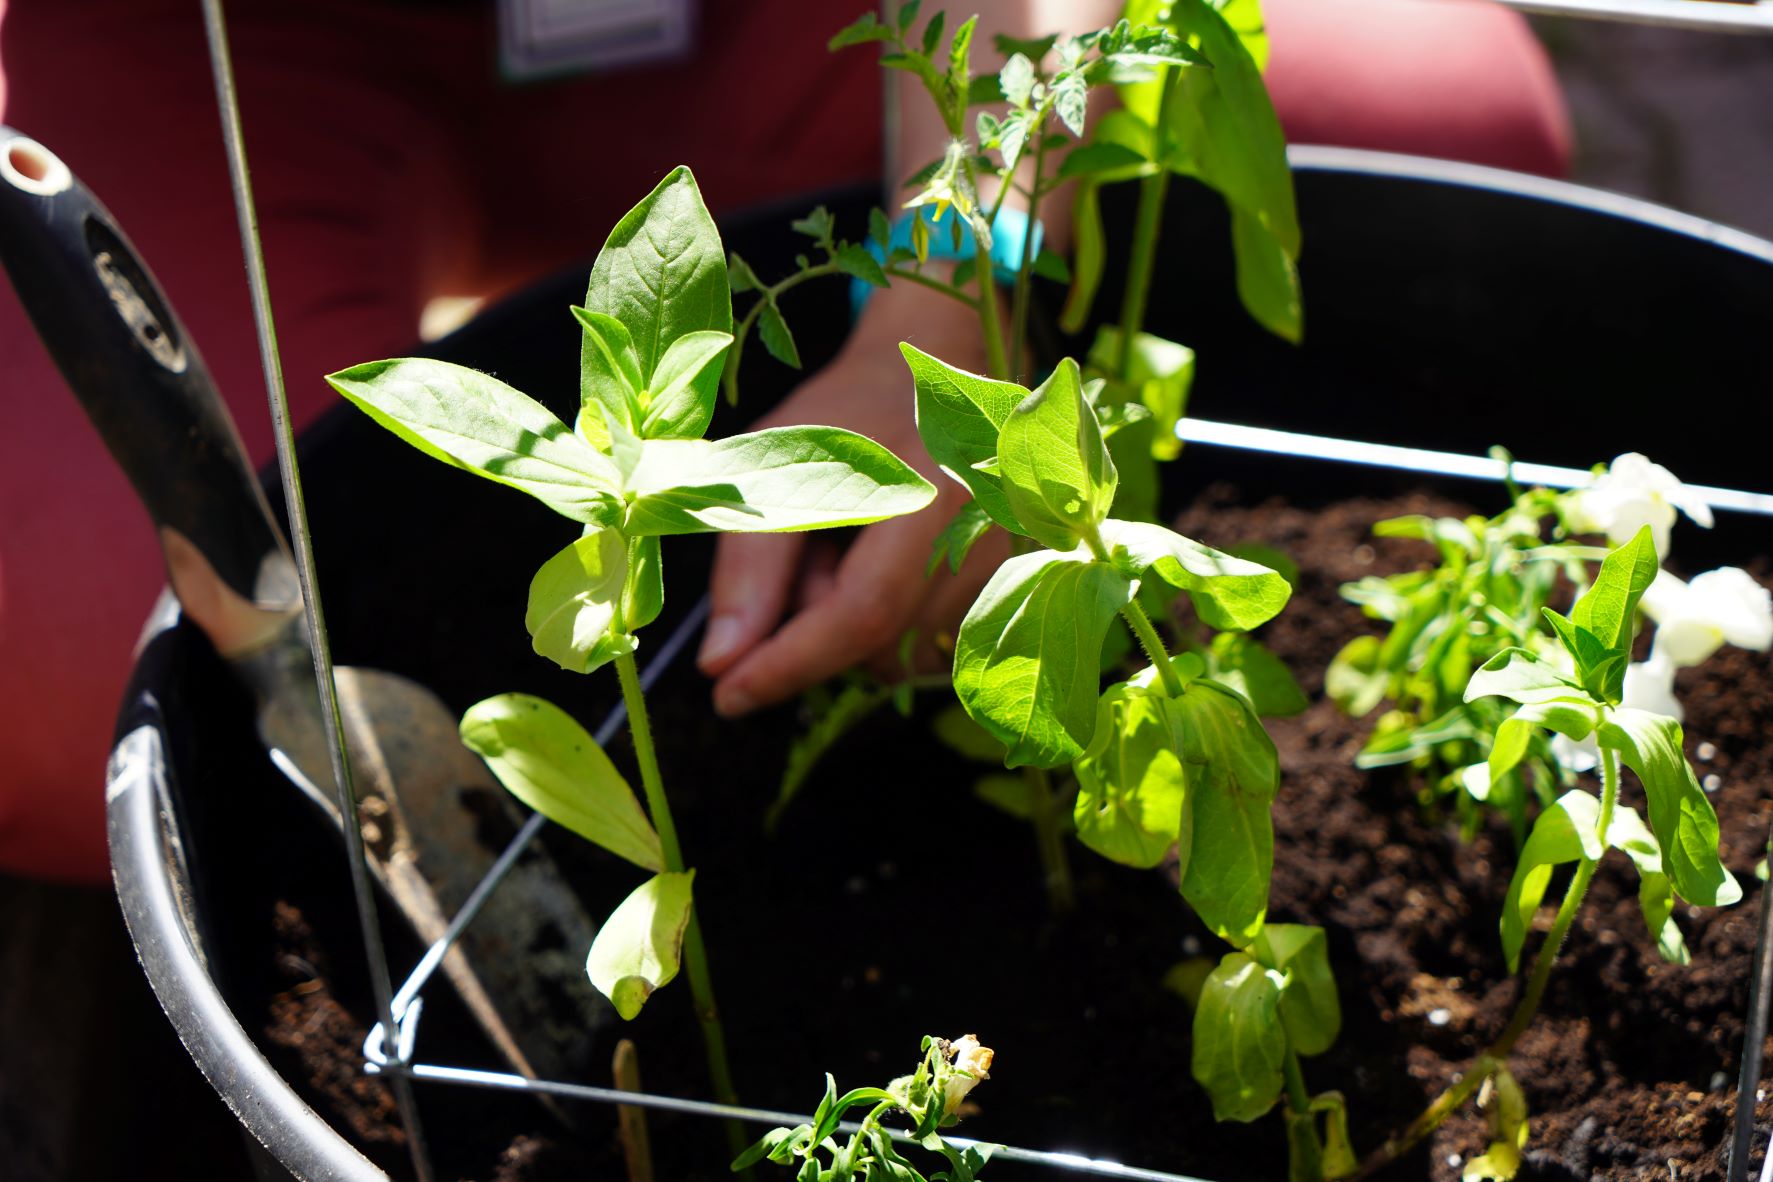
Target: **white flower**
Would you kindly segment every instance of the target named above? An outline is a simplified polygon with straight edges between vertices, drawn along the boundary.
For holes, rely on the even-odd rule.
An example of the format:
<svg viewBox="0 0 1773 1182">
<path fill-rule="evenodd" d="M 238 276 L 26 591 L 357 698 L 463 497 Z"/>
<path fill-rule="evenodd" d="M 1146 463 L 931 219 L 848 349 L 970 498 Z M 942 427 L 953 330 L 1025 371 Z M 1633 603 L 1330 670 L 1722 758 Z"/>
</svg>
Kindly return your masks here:
<svg viewBox="0 0 1773 1182">
<path fill-rule="evenodd" d="M 1709 505 L 1685 486 L 1670 471 L 1639 453 L 1627 453 L 1616 458 L 1607 471 L 1586 487 L 1576 490 L 1567 501 L 1570 526 L 1578 532 L 1602 532 L 1615 546 L 1627 543 L 1644 525 L 1650 526 L 1658 555 L 1667 554 L 1670 532 L 1678 509 L 1701 526 L 1711 528 L 1713 521 Z"/>
<path fill-rule="evenodd" d="M 1765 652 L 1773 643 L 1773 595 L 1740 568 L 1724 567 L 1698 575 L 1689 584 L 1662 571 L 1640 601 L 1645 611 L 1658 624 L 1653 652 L 1674 667 L 1689 667 L 1702 663 L 1725 643 Z"/>
<path fill-rule="evenodd" d="M 944 1090 L 944 1115 L 954 1115 L 966 1096 L 978 1082 L 988 1078 L 994 1055 L 993 1049 L 982 1045 L 974 1034 L 966 1034 L 949 1045 L 949 1053 L 953 1061 L 953 1070 L 946 1079 Z"/>
</svg>

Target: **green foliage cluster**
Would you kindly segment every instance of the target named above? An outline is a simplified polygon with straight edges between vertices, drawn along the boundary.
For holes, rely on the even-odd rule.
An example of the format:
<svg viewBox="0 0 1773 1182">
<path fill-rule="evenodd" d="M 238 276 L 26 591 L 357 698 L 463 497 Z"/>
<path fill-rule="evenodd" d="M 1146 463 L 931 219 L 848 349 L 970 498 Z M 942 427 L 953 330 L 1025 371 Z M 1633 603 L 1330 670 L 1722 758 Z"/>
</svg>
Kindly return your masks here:
<svg viewBox="0 0 1773 1182">
<path fill-rule="evenodd" d="M 1373 531 L 1376 537 L 1416 539 L 1434 544 L 1440 560 L 1436 568 L 1365 578 L 1343 586 L 1342 595 L 1369 616 L 1390 624 L 1384 636 L 1359 636 L 1344 646 L 1326 671 L 1326 693 L 1351 715 L 1366 715 L 1387 700 L 1394 706 L 1380 718 L 1355 762 L 1363 769 L 1409 763 L 1424 771 L 1440 795 L 1451 795 L 1468 832 L 1480 821 L 1479 803 L 1504 811 L 1523 840 L 1531 799 L 1548 805 L 1567 776 L 1542 736 L 1502 773 L 1494 776 L 1488 761 L 1489 737 L 1502 717 L 1500 705 L 1487 699 L 1467 701 L 1463 692 L 1474 671 L 1499 653 L 1514 646 L 1541 652 L 1555 641 L 1542 613 L 1562 584 L 1587 585 L 1587 561 L 1599 553 L 1574 541 L 1565 525 L 1567 495 L 1533 487 L 1516 491 L 1510 505 L 1496 517 L 1437 518 L 1415 515 L 1378 522 Z"/>
<path fill-rule="evenodd" d="M 838 1095 L 833 1077 L 826 1075 L 826 1092 L 808 1124 L 774 1129 L 733 1161 L 732 1170 L 738 1173 L 762 1161 L 797 1166 L 796 1182 L 973 1182 L 992 1155 L 993 1146 L 969 1143 L 957 1145 L 943 1138 L 940 1131 L 958 1122 L 961 1100 L 989 1071 L 993 1054 L 970 1035 L 954 1041 L 927 1036 L 922 1041 L 923 1058 L 914 1072 L 891 1082 L 886 1088 L 863 1087 Z M 913 1144 L 944 1159 L 948 1168 L 926 1177 L 897 1148 L 895 1141 Z M 869 1111 L 852 1129 L 847 1141 L 836 1140 L 844 1117 L 851 1109 L 867 1106 Z M 896 1135 L 881 1124 L 890 1115 L 907 1119 L 911 1128 Z"/>
</svg>

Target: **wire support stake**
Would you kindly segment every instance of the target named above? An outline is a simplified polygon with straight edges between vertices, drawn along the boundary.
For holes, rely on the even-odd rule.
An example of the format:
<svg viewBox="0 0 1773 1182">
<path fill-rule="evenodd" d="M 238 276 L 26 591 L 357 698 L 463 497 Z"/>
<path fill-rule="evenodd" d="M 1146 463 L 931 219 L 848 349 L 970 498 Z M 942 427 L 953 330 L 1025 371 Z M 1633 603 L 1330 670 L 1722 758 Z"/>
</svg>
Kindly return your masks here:
<svg viewBox="0 0 1773 1182">
<path fill-rule="evenodd" d="M 203 17 L 273 429 L 321 708 L 332 739 L 330 754 L 350 866 L 354 897 L 378 1014 L 392 1028 L 392 988 L 363 840 L 333 673 L 333 665 L 317 583 L 311 539 L 297 463 L 294 435 L 278 351 L 263 255 L 243 140 L 238 100 L 221 0 L 202 0 Z M 405 1072 L 394 1072 L 390 1081 L 400 1114 L 418 1182 L 431 1182 L 433 1176 L 415 1098 Z"/>
<path fill-rule="evenodd" d="M 515 1074 L 415 1063 L 404 1069 L 416 1080 L 543 1094 L 602 1103 L 652 1108 L 697 1116 L 775 1126 L 794 1126 L 811 1122 L 807 1115 L 554 1081 L 531 1080 Z M 944 1136 L 945 1141 L 958 1147 L 991 1147 L 993 1161 L 1011 1161 L 1048 1167 L 1076 1174 L 1144 1182 L 1209 1182 L 1194 1176 L 1125 1165 L 1117 1162 L 1076 1153 L 1018 1148 L 974 1139 Z M 895 1141 L 908 1144 L 913 1140 L 906 1130 L 886 1130 Z M 853 1133 L 860 1127 L 856 1122 L 844 1122 L 839 1128 Z"/>
<path fill-rule="evenodd" d="M 394 1064 L 410 1060 L 416 1039 L 420 994 L 448 953 L 548 820 L 542 814 L 533 812 L 466 899 L 441 936 L 430 945 L 390 1002 L 390 1016 L 397 1032 Z M 681 620 L 639 674 L 643 690 L 650 690 L 670 667 L 707 620 L 711 608 L 709 597 L 704 593 Z M 385 1049 L 386 1027 L 379 1021 L 370 1031 L 363 1046 L 366 1061 L 384 1069 L 391 1066 Z M 619 700 L 605 717 L 593 737 L 599 747 L 606 747 L 627 717 L 625 704 Z"/>
</svg>

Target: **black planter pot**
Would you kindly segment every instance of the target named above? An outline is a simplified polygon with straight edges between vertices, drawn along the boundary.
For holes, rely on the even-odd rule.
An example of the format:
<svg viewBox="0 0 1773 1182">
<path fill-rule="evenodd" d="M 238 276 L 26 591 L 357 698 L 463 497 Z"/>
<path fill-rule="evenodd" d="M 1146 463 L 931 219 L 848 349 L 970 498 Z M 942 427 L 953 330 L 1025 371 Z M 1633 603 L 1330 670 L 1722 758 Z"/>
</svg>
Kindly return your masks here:
<svg viewBox="0 0 1773 1182">
<path fill-rule="evenodd" d="M 1754 489 L 1767 485 L 1762 433 L 1746 429 L 1764 387 L 1765 343 L 1773 333 L 1773 244 L 1640 203 L 1511 174 L 1366 153 L 1303 148 L 1294 152 L 1305 240 L 1306 344 L 1296 349 L 1267 336 L 1236 306 L 1223 213 L 1212 195 L 1181 185 L 1166 227 L 1151 329 L 1194 345 L 1201 358 L 1192 412 L 1206 418 L 1479 454 L 1500 442 L 1524 459 L 1579 466 L 1639 449 L 1693 482 Z M 401 1168 L 398 1146 L 359 1146 L 318 1114 L 270 1063 L 290 1053 L 264 1045 L 262 1011 L 290 899 L 301 901 L 300 922 L 353 932 L 343 850 L 271 768 L 254 735 L 251 703 L 197 631 L 168 612 L 142 653 L 121 715 L 108 788 L 110 838 L 117 888 L 143 964 L 168 1015 L 197 1063 L 263 1149 L 267 1177 L 370 1179 Z M 531 502 L 428 461 L 348 410 L 328 417 L 304 439 L 304 470 L 333 646 L 340 662 L 390 669 L 432 687 L 457 710 L 488 693 L 521 687 L 595 720 L 615 701 L 614 678 L 571 678 L 533 656 L 518 623 L 529 572 L 563 540 L 563 523 Z M 582 268 L 487 313 L 432 352 L 488 370 L 564 411 L 575 401 L 576 326 L 564 309 L 583 294 Z M 1173 504 L 1221 478 L 1309 501 L 1354 489 L 1392 492 L 1424 478 L 1196 447 L 1167 476 Z M 810 367 L 843 337 L 845 308 L 831 289 L 801 289 L 788 312 Z M 1724 513 L 1712 534 L 1683 533 L 1683 558 L 1697 567 L 1763 548 L 1762 520 Z M 766 275 L 798 247 L 773 214 L 727 236 Z M 439 1089 L 420 1094 L 431 1125 L 447 1128 L 463 1109 L 531 1111 L 523 1098 Z M 366 977 L 348 938 L 332 941 L 330 977 L 346 1008 L 368 1014 Z M 708 545 L 692 540 L 667 548 L 679 614 L 706 570 Z M 792 377 L 760 354 L 748 359 L 747 396 L 762 400 L 788 388 Z M 493 1065 L 484 1049 L 441 1032 L 425 1051 L 428 1060 Z M 396 982 L 418 956 L 415 940 L 387 916 Z M 447 994 L 429 1003 L 425 1039 L 452 1027 Z M 740 429 L 756 403 L 715 423 L 715 435 Z M 1110 311 L 1118 283 L 1112 274 L 1102 288 Z"/>
</svg>

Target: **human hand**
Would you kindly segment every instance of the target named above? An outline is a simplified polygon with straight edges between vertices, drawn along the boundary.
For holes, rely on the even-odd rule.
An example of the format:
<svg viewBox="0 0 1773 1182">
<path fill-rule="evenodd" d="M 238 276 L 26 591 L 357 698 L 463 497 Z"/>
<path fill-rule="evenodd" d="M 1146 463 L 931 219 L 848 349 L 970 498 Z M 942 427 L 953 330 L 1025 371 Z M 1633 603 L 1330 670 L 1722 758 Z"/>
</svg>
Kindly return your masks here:
<svg viewBox="0 0 1773 1182">
<path fill-rule="evenodd" d="M 983 372 L 987 365 L 977 319 L 945 295 L 904 282 L 875 293 L 841 353 L 756 426 L 815 423 L 844 427 L 878 440 L 938 486 L 938 498 L 927 510 L 864 528 L 849 543 L 814 534 L 720 536 L 711 582 L 712 613 L 697 664 L 715 681 L 715 711 L 729 718 L 774 703 L 861 662 L 890 677 L 903 672 L 897 647 L 906 631 L 916 629 L 920 661 L 931 665 L 938 655 L 932 638 L 951 632 L 1008 548 L 1000 533 L 984 538 L 956 576 L 945 565 L 925 577 L 933 542 L 967 498 L 965 490 L 938 470 L 916 432 L 912 382 L 897 345 L 906 340 L 960 368 Z"/>
</svg>

